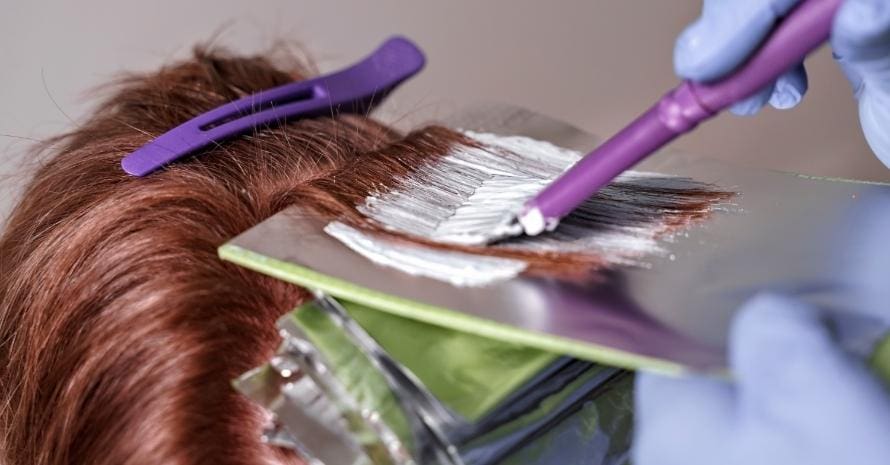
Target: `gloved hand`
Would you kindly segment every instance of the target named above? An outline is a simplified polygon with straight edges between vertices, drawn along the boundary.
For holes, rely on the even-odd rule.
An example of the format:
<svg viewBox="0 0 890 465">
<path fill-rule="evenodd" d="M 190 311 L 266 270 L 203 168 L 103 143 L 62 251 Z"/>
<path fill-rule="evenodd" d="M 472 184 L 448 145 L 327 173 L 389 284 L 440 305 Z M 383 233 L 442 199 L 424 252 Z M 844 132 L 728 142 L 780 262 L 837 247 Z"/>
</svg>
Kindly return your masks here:
<svg viewBox="0 0 890 465">
<path fill-rule="evenodd" d="M 851 358 L 837 348 L 812 307 L 791 299 L 774 295 L 760 295 L 746 304 L 736 316 L 731 330 L 729 354 L 735 382 L 704 378 L 668 378 L 650 374 L 638 374 L 636 390 L 636 428 L 632 456 L 634 465 L 770 465 L 777 464 L 837 465 L 841 464 L 876 465 L 890 463 L 890 398 L 882 385 L 866 368 L 862 362 Z"/>
<path fill-rule="evenodd" d="M 859 101 L 860 122 L 866 138 L 872 150 L 890 168 L 890 0 L 845 0 L 836 18 L 831 40 L 835 56 L 853 86 L 854 95 Z M 721 77 L 738 67 L 757 47 L 770 30 L 776 20 L 792 9 L 800 0 L 704 0 L 703 15 L 681 34 L 675 46 L 674 57 L 676 73 L 683 78 L 699 81 L 710 81 Z M 802 64 L 790 70 L 773 85 L 731 108 L 732 113 L 745 115 L 754 114 L 767 103 L 781 109 L 793 107 L 799 102 L 807 89 L 807 77 Z"/>
</svg>

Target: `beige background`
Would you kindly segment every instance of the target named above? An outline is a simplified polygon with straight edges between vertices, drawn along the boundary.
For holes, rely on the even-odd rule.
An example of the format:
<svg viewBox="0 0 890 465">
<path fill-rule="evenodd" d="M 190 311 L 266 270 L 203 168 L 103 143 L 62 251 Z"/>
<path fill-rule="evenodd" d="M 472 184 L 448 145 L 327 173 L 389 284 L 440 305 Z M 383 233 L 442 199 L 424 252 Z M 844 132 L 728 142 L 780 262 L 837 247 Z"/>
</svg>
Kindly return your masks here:
<svg viewBox="0 0 890 465">
<path fill-rule="evenodd" d="M 86 91 L 122 70 L 149 70 L 171 59 L 185 56 L 192 44 L 216 36 L 218 42 L 241 51 L 259 51 L 278 39 L 299 41 L 312 53 L 322 70 L 334 69 L 364 54 L 393 32 L 415 39 L 429 55 L 429 67 L 395 96 L 401 112 L 448 100 L 486 99 L 520 104 L 560 118 L 600 135 L 613 133 L 675 83 L 671 62 L 672 42 L 683 26 L 697 16 L 701 0 L 569 0 L 559 1 L 511 0 L 491 1 L 469 0 L 428 1 L 366 0 L 338 1 L 155 0 L 149 1 L 92 0 L 46 2 L 5 0 L 0 18 L 0 131 L 1 213 L 5 212 L 22 178 L 21 155 L 31 142 L 69 127 L 87 110 L 90 100 Z M 737 163 L 821 175 L 890 180 L 890 172 L 872 156 L 861 137 L 849 88 L 825 49 L 810 61 L 811 93 L 801 108 L 788 112 L 769 111 L 755 118 L 722 117 L 676 143 L 676 147 L 697 155 L 729 159 Z"/>
</svg>

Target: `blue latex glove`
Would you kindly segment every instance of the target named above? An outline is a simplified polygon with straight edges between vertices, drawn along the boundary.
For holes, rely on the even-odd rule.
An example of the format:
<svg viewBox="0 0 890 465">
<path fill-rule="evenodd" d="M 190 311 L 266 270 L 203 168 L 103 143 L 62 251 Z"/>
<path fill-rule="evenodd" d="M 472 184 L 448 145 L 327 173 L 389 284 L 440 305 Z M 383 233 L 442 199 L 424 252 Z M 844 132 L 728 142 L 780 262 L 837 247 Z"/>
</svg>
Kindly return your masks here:
<svg viewBox="0 0 890 465">
<path fill-rule="evenodd" d="M 792 299 L 775 295 L 760 295 L 745 305 L 736 316 L 730 335 L 730 362 L 735 378 L 735 383 L 708 378 L 669 378 L 643 373 L 638 376 L 636 391 L 636 429 L 632 454 L 634 465 L 779 465 L 803 464 L 812 465 L 874 465 L 890 463 L 890 398 L 882 385 L 866 368 L 862 362 L 851 358 L 837 348 L 814 308 Z"/>
<path fill-rule="evenodd" d="M 866 138 L 872 149 L 885 164 L 890 168 L 890 0 L 846 0 L 840 9 L 834 25 L 832 44 L 835 56 L 853 86 L 855 96 L 859 102 L 860 121 Z M 698 81 L 707 81 L 719 78 L 736 68 L 754 51 L 771 29 L 775 21 L 793 8 L 800 0 L 704 0 L 703 15 L 681 34 L 675 46 L 674 57 L 676 73 L 681 77 Z M 731 108 L 732 113 L 747 115 L 754 114 L 767 103 L 781 109 L 793 107 L 800 101 L 807 89 L 807 77 L 803 66 L 799 65 L 786 73 L 773 85 Z"/>
</svg>

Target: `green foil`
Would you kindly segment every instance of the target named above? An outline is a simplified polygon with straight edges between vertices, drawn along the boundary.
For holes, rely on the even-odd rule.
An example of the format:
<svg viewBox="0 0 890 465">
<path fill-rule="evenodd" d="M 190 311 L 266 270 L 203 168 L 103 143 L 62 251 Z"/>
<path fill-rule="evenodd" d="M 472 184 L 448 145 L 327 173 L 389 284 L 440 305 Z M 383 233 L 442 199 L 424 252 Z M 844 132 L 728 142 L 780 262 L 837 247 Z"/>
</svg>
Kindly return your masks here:
<svg viewBox="0 0 890 465">
<path fill-rule="evenodd" d="M 452 410 L 470 421 L 475 421 L 487 413 L 506 397 L 555 360 L 557 356 L 548 352 L 508 342 L 486 338 L 400 317 L 349 302 L 341 302 L 353 318 L 393 357 L 412 372 L 435 397 Z"/>
<path fill-rule="evenodd" d="M 303 331 L 304 335 L 324 359 L 327 368 L 342 385 L 345 397 L 329 396 L 339 407 L 353 437 L 362 447 L 374 464 L 396 463 L 390 460 L 378 432 L 369 426 L 367 419 L 362 417 L 362 412 L 375 412 L 381 422 L 396 435 L 407 450 L 414 452 L 414 440 L 408 418 L 383 376 L 361 350 L 353 344 L 331 317 L 313 303 L 307 303 L 291 314 L 294 323 Z M 309 370 L 307 374 L 318 380 L 318 373 Z"/>
</svg>

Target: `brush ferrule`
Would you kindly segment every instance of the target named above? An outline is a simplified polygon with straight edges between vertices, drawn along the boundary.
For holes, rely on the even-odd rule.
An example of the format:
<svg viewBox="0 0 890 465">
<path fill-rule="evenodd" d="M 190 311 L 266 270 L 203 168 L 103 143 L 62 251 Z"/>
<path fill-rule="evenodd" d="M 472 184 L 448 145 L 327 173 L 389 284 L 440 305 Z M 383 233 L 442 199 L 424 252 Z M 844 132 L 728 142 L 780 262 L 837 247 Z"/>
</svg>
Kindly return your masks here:
<svg viewBox="0 0 890 465">
<path fill-rule="evenodd" d="M 547 231 L 551 231 L 555 230 L 559 223 L 559 218 L 546 218 L 538 207 L 534 206 L 527 206 L 518 217 L 518 221 L 525 233 L 530 236 L 535 236 Z"/>
</svg>

